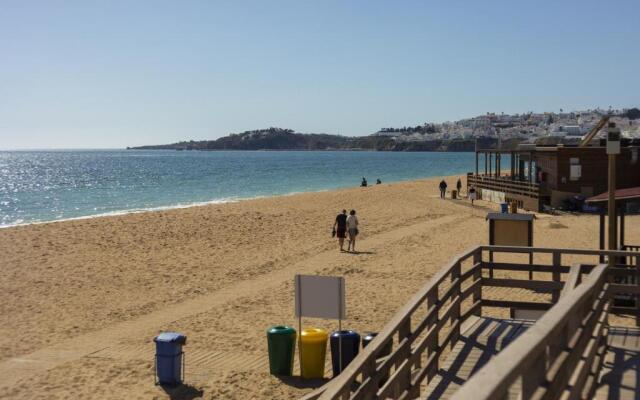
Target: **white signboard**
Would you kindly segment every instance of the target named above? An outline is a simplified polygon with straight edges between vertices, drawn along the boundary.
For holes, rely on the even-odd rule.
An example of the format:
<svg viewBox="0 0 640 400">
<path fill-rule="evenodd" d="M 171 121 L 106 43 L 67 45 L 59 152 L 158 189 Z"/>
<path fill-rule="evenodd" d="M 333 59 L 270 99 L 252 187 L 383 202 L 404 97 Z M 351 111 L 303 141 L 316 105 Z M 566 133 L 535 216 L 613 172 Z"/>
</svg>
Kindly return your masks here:
<svg viewBox="0 0 640 400">
<path fill-rule="evenodd" d="M 581 165 L 571 165 L 570 168 L 570 180 L 572 181 L 576 181 L 580 179 L 581 177 Z"/>
<path fill-rule="evenodd" d="M 339 277 L 304 275 L 295 275 L 295 313 L 296 317 L 311 317 L 343 320 L 346 316 L 345 299 L 345 292 L 344 277 Z"/>
</svg>

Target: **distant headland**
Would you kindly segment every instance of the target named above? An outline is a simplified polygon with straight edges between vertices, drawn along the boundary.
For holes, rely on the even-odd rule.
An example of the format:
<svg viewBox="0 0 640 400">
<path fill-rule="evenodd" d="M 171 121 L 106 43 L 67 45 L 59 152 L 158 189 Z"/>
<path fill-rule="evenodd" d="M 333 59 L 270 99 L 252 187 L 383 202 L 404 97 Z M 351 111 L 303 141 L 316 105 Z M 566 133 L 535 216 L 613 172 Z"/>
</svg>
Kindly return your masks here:
<svg viewBox="0 0 640 400">
<path fill-rule="evenodd" d="M 495 147 L 498 142 L 502 148 L 515 147 L 518 143 L 527 142 L 542 144 L 564 143 L 568 144 L 577 143 L 583 135 L 589 131 L 603 114 L 611 114 L 622 130 L 625 137 L 640 138 L 640 111 L 637 107 L 620 110 L 592 110 L 554 113 L 554 112 L 514 114 L 490 113 L 453 122 L 435 123 L 427 123 L 413 127 L 383 128 L 369 136 L 347 136 L 319 133 L 300 133 L 293 130 L 274 127 L 231 134 L 215 140 L 185 141 L 171 144 L 130 147 L 126 149 L 151 150 L 200 150 L 204 151 L 227 150 L 299 150 L 314 151 L 318 150 L 371 151 L 474 151 L 477 145 L 483 148 Z"/>
</svg>

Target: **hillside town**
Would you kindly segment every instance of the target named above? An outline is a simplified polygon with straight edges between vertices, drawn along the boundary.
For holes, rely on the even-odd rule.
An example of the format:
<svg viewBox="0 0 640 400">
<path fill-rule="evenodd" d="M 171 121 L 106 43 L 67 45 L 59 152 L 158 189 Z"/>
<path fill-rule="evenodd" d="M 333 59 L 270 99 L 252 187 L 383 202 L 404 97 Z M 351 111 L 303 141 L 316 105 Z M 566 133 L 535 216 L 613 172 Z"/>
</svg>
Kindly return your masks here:
<svg viewBox="0 0 640 400">
<path fill-rule="evenodd" d="M 591 130 L 604 115 L 612 115 L 611 121 L 616 123 L 622 131 L 622 136 L 631 139 L 640 139 L 640 110 L 636 108 L 617 110 L 611 108 L 607 110 L 598 109 L 566 112 L 561 109 L 557 112 L 547 112 L 537 113 L 531 112 L 520 114 L 490 113 L 453 122 L 435 123 L 427 123 L 414 127 L 390 128 L 383 128 L 373 135 L 391 137 L 398 141 L 415 141 L 467 139 L 492 137 L 502 139 L 518 139 L 524 142 L 533 142 L 542 138 L 555 138 L 565 141 L 577 141 Z"/>
<path fill-rule="evenodd" d="M 520 143 L 534 143 L 540 145 L 552 145 L 559 144 L 576 145 L 605 115 L 621 129 L 623 138 L 640 140 L 640 108 L 629 108 L 620 110 L 611 109 L 607 110 L 598 109 L 585 111 L 528 113 L 518 114 L 490 113 L 453 122 L 435 123 L 427 123 L 413 127 L 385 128 L 366 136 L 349 136 L 321 133 L 299 133 L 292 129 L 273 127 L 230 134 L 214 140 L 182 141 L 177 143 L 134 147 L 129 149 L 168 150 L 301 150 L 364 150 L 387 151 L 474 151 L 478 145 L 483 148 L 511 148 Z"/>
</svg>

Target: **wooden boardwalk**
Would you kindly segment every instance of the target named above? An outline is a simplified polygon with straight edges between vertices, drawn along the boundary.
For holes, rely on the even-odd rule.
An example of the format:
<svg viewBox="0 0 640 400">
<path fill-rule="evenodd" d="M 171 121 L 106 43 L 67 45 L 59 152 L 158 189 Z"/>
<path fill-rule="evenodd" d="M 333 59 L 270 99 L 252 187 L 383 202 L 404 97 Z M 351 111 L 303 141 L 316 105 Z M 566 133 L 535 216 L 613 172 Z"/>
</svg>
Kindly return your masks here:
<svg viewBox="0 0 640 400">
<path fill-rule="evenodd" d="M 358 355 L 342 373 L 323 386 L 305 396 L 303 400 L 387 399 L 439 399 L 462 400 L 527 399 L 640 399 L 640 329 L 609 326 L 609 315 L 639 313 L 638 309 L 617 306 L 613 300 L 617 295 L 632 296 L 640 305 L 640 281 L 628 278 L 640 275 L 640 253 L 620 251 L 490 246 L 478 246 L 457 257 L 429 280 L 387 324 L 372 343 Z M 536 262 L 527 264 L 498 261 L 493 256 L 499 253 L 513 257 L 527 255 Z M 539 315 L 539 320 L 501 319 L 494 317 L 525 314 Z M 626 263 L 612 266 L 599 262 L 604 258 L 624 258 Z M 390 355 L 384 349 L 388 344 L 394 345 Z M 526 271 L 535 273 L 526 280 Z"/>
<path fill-rule="evenodd" d="M 484 317 L 471 317 L 461 335 L 459 340 L 434 378 L 430 381 L 423 398 L 430 400 L 447 399 L 478 370 L 482 367 L 493 357 L 534 323 L 534 321 L 522 320 L 507 320 Z M 517 398 L 518 393 L 513 393 L 513 398 Z"/>
<path fill-rule="evenodd" d="M 608 348 L 600 378 L 600 385 L 596 392 L 595 398 L 599 400 L 629 400 L 640 399 L 640 371 L 640 329 L 636 328 L 631 328 L 611 327 L 607 338 Z"/>
</svg>

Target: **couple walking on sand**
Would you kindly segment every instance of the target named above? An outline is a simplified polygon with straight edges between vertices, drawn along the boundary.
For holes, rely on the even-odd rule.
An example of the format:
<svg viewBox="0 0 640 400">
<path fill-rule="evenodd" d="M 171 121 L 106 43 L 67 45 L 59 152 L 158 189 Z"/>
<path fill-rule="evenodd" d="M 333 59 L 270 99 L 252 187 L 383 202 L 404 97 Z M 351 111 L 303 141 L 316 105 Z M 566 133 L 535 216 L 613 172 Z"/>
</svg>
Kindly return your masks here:
<svg viewBox="0 0 640 400">
<path fill-rule="evenodd" d="M 359 222 L 355 210 L 351 210 L 348 216 L 346 210 L 342 210 L 343 212 L 336 217 L 333 227 L 333 235 L 337 236 L 341 252 L 344 251 L 343 247 L 347 232 L 349 236 L 349 240 L 347 252 L 351 251 L 355 252 L 355 248 L 356 238 L 359 232 L 358 227 Z"/>
</svg>

